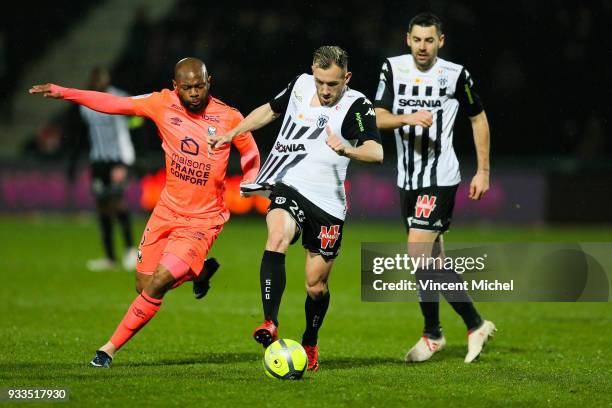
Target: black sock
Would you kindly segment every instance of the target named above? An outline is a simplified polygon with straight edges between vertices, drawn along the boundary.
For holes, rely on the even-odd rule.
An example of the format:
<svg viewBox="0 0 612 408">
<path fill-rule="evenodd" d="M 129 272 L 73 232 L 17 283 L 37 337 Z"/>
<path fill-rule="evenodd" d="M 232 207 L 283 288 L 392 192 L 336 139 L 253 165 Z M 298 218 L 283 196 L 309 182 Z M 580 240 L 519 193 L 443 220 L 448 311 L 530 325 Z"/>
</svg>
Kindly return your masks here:
<svg viewBox="0 0 612 408">
<path fill-rule="evenodd" d="M 125 246 L 128 248 L 132 248 L 134 245 L 130 219 L 130 214 L 128 210 L 117 210 L 117 218 L 123 235 Z"/>
<path fill-rule="evenodd" d="M 105 254 L 107 258 L 114 261 L 115 257 L 113 245 L 113 233 L 112 220 L 111 216 L 103 214 L 99 214 L 99 220 L 101 236 L 102 241 Z"/>
<path fill-rule="evenodd" d="M 424 335 L 433 339 L 439 339 L 442 335 L 442 330 L 440 325 L 439 316 L 439 302 L 419 302 L 422 314 L 424 318 L 424 326 L 423 335 Z"/>
<path fill-rule="evenodd" d="M 455 290 L 451 291 L 442 291 L 443 296 L 455 311 L 463 320 L 468 330 L 472 330 L 478 328 L 482 323 L 482 319 L 476 310 L 471 298 L 467 292 L 463 290 Z M 446 270 L 441 274 L 443 277 L 442 279 L 446 282 L 458 283 L 463 281 L 459 274 L 452 270 Z"/>
<path fill-rule="evenodd" d="M 285 254 L 266 250 L 263 254 L 260 271 L 260 284 L 265 320 L 272 320 L 278 327 L 278 313 L 282 296 L 286 285 L 285 262 Z"/>
<path fill-rule="evenodd" d="M 328 308 L 330 300 L 330 293 L 328 292 L 316 300 L 312 299 L 308 294 L 306 297 L 305 306 L 306 324 L 306 328 L 302 338 L 302 344 L 313 346 L 317 344 L 318 332 L 323 323 L 324 318 Z"/>
<path fill-rule="evenodd" d="M 482 324 L 482 320 L 473 303 L 474 302 L 468 301 L 470 302 L 449 302 L 452 308 L 460 315 L 469 331 L 473 330 L 477 328 Z"/>
<path fill-rule="evenodd" d="M 437 290 L 423 289 L 420 283 L 428 280 L 433 282 L 436 281 L 436 274 L 419 268 L 416 273 L 417 284 L 419 282 L 418 290 L 419 304 L 424 320 L 424 329 L 423 334 L 431 338 L 436 339 L 442 337 L 442 330 L 440 326 L 439 315 L 439 293 Z"/>
</svg>

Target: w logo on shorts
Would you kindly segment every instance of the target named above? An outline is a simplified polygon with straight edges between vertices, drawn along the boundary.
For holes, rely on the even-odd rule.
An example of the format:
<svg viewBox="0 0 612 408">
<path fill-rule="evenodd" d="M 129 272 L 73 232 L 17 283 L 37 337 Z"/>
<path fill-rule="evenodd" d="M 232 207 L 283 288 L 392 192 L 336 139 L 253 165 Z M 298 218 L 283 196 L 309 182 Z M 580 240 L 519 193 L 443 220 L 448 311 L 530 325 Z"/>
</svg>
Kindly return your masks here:
<svg viewBox="0 0 612 408">
<path fill-rule="evenodd" d="M 321 249 L 325 249 L 329 247 L 333 247 L 338 239 L 340 235 L 340 225 L 333 225 L 329 227 L 329 228 L 325 226 L 321 226 L 321 230 L 318 237 L 321 242 Z"/>
<path fill-rule="evenodd" d="M 429 218 L 432 212 L 435 208 L 436 196 L 422 195 L 418 195 L 415 208 L 415 218 Z"/>
</svg>

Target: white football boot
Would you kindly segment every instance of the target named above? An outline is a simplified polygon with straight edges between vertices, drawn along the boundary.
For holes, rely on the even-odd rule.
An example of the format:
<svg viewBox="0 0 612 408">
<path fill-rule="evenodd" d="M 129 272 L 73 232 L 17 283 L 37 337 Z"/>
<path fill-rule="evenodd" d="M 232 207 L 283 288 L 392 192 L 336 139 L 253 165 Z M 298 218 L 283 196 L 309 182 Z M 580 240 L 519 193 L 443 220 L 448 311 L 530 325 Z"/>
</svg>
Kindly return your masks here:
<svg viewBox="0 0 612 408">
<path fill-rule="evenodd" d="M 422 336 L 419 340 L 407 353 L 404 358 L 404 362 L 421 362 L 425 361 L 429 359 L 437 352 L 443 349 L 446 345 L 446 341 L 444 336 L 438 339 L 432 339 L 426 336 Z"/>
<path fill-rule="evenodd" d="M 497 330 L 494 324 L 490 321 L 484 320 L 482 324 L 479 328 L 472 331 L 468 333 L 468 352 L 465 358 L 465 363 L 471 363 L 479 356 L 490 337 L 493 337 L 495 331 Z"/>
<path fill-rule="evenodd" d="M 88 260 L 86 265 L 88 270 L 95 272 L 103 272 L 108 271 L 115 270 L 117 266 L 113 261 L 107 258 L 96 259 Z"/>
<path fill-rule="evenodd" d="M 137 249 L 132 247 L 127 250 L 124 256 L 123 261 L 123 268 L 128 271 L 131 271 L 136 269 L 136 268 L 138 257 Z"/>
</svg>

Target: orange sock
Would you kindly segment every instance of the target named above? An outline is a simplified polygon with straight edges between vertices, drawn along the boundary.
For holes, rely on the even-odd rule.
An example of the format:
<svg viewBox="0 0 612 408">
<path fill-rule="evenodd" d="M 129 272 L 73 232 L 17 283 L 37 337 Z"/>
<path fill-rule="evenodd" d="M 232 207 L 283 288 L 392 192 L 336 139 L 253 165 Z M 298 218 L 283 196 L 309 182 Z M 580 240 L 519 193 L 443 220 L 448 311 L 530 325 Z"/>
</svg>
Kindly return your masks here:
<svg viewBox="0 0 612 408">
<path fill-rule="evenodd" d="M 118 350 L 128 341 L 151 319 L 152 319 L 160 308 L 162 301 L 161 299 L 155 299 L 149 296 L 143 291 L 132 303 L 123 319 L 117 328 L 110 341 Z"/>
</svg>

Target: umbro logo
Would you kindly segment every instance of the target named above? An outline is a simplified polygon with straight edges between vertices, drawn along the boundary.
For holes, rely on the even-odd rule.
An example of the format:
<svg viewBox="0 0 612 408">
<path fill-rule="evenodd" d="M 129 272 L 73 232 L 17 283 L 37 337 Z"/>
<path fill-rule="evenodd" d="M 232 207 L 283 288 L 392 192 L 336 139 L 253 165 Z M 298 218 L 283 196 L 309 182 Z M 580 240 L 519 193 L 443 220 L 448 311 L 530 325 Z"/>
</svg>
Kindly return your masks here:
<svg viewBox="0 0 612 408">
<path fill-rule="evenodd" d="M 180 118 L 176 117 L 171 117 L 170 120 L 171 125 L 180 126 L 183 121 Z"/>
<path fill-rule="evenodd" d="M 135 307 L 131 309 L 133 313 L 137 318 L 144 319 L 146 316 L 146 314 L 142 309 Z"/>
</svg>

